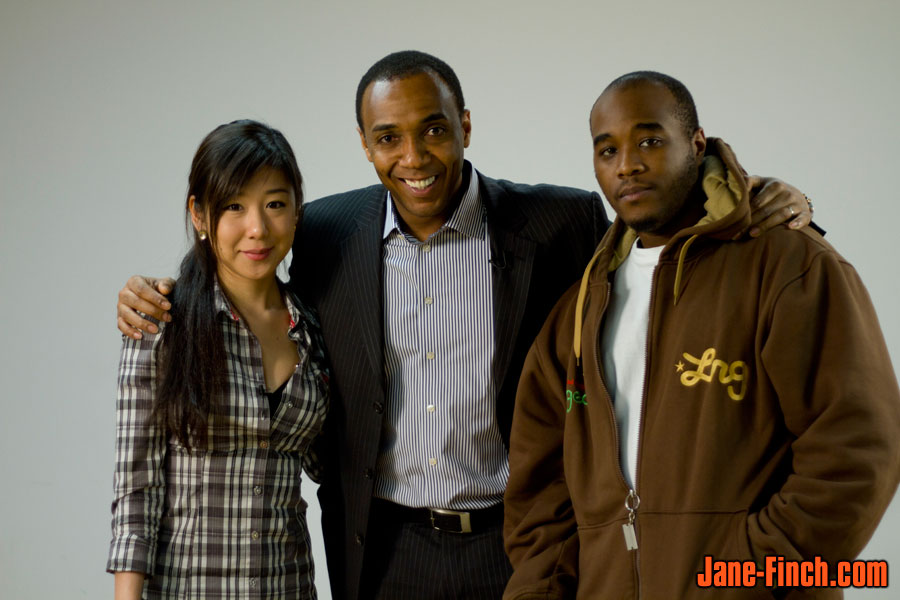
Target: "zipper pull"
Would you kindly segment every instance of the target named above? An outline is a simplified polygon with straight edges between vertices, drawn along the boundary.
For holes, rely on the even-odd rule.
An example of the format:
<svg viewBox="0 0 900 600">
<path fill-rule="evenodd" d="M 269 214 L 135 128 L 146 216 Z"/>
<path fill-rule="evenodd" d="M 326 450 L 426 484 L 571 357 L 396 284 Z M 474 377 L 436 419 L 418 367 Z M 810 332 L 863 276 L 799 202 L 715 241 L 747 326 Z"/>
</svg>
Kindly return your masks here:
<svg viewBox="0 0 900 600">
<path fill-rule="evenodd" d="M 640 504 L 640 498 L 632 488 L 626 498 L 625 503 L 625 507 L 628 512 L 628 522 L 622 525 L 627 551 L 638 550 L 638 544 L 634 527 L 634 523 L 636 516 L 636 512 Z"/>
</svg>

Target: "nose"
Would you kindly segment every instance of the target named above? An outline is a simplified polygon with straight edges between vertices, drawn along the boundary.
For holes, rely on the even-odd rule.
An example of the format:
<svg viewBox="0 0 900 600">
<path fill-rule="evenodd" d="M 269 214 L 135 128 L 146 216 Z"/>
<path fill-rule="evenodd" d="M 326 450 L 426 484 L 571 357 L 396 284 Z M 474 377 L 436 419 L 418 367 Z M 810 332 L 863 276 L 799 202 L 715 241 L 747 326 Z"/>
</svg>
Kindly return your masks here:
<svg viewBox="0 0 900 600">
<path fill-rule="evenodd" d="M 255 239 L 263 238 L 268 232 L 269 228 L 264 210 L 260 208 L 255 208 L 247 211 L 247 225 L 246 223 L 248 237 Z"/>
<path fill-rule="evenodd" d="M 400 161 L 401 166 L 413 169 L 421 167 L 427 162 L 427 150 L 423 140 L 415 136 L 407 136 L 404 141 L 401 149 L 402 155 Z"/>
<path fill-rule="evenodd" d="M 646 170 L 646 166 L 642 159 L 641 153 L 638 148 L 621 148 L 618 153 L 617 174 L 620 178 L 628 177 L 642 173 Z"/>
</svg>

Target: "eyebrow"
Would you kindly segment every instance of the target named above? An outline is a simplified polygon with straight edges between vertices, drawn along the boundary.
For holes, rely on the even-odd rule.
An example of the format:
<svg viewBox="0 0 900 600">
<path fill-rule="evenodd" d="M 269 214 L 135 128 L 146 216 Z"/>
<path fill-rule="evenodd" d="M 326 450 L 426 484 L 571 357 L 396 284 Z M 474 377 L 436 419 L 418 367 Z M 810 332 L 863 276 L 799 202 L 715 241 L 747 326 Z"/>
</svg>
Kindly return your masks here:
<svg viewBox="0 0 900 600">
<path fill-rule="evenodd" d="M 286 194 L 290 194 L 290 189 L 284 188 L 278 187 L 280 188 L 274 188 L 268 189 L 263 192 L 263 195 L 271 195 L 283 193 Z M 241 190 L 233 197 L 238 198 L 245 196 L 245 191 Z"/>
<path fill-rule="evenodd" d="M 448 120 L 447 116 L 441 112 L 436 112 L 427 116 L 420 121 L 421 124 L 442 120 Z M 380 124 L 373 126 L 371 132 L 376 133 L 388 130 L 396 129 L 398 125 L 391 123 L 386 123 L 384 124 Z"/>
<path fill-rule="evenodd" d="M 647 131 L 660 131 L 665 128 L 660 123 L 654 122 L 646 122 L 644 123 L 638 123 L 632 128 L 636 130 Z M 593 139 L 594 146 L 602 142 L 611 137 L 611 135 L 607 133 L 597 134 Z"/>
<path fill-rule="evenodd" d="M 634 126 L 634 129 L 641 130 L 648 130 L 653 131 L 664 130 L 663 126 L 659 123 L 655 122 L 648 122 L 646 123 L 639 123 Z"/>
</svg>

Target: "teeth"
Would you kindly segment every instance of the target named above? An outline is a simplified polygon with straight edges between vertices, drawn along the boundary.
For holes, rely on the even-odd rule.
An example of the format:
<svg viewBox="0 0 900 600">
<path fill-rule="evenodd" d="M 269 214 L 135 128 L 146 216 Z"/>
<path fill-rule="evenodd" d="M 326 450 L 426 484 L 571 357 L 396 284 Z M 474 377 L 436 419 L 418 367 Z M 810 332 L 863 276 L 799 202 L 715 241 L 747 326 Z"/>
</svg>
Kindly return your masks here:
<svg viewBox="0 0 900 600">
<path fill-rule="evenodd" d="M 433 176 L 421 180 L 403 179 L 410 187 L 421 190 L 426 188 L 432 184 L 435 180 L 437 176 Z"/>
</svg>

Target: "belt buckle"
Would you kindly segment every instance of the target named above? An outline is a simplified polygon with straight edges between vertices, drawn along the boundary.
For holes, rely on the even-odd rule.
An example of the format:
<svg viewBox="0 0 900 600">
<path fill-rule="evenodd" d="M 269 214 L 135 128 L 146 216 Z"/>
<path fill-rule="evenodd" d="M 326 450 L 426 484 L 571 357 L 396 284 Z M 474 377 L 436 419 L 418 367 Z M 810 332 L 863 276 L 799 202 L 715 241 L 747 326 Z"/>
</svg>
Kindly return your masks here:
<svg viewBox="0 0 900 600">
<path fill-rule="evenodd" d="M 446 509 L 434 509 L 430 509 L 430 519 L 432 528 L 442 531 L 446 531 L 456 533 L 472 533 L 470 513 L 465 511 L 458 511 Z M 452 530 L 443 528 L 435 524 L 435 514 L 445 516 L 458 516 L 460 527 L 459 531 Z"/>
</svg>

